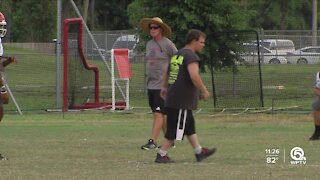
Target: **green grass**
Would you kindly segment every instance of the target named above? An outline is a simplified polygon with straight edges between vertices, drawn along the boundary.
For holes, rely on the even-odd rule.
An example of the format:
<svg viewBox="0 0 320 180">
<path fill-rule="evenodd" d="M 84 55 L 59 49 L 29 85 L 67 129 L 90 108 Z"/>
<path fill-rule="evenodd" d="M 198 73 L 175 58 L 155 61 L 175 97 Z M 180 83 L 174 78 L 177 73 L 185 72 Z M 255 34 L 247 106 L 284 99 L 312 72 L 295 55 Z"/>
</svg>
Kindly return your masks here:
<svg viewBox="0 0 320 180">
<path fill-rule="evenodd" d="M 133 114 L 124 112 L 120 113 L 83 112 L 81 113 L 64 113 L 26 114 L 22 116 L 14 115 L 6 115 L 0 126 L 0 151 L 3 155 L 8 156 L 11 160 L 0 162 L 1 170 L 1 179 L 143 179 L 288 179 L 318 179 L 315 175 L 320 166 L 320 153 L 318 141 L 312 142 L 307 140 L 313 130 L 312 119 L 311 115 L 265 115 L 261 114 L 236 116 L 211 117 L 206 114 L 196 114 L 197 129 L 200 141 L 203 146 L 217 147 L 218 151 L 214 156 L 200 163 L 196 163 L 191 148 L 187 141 L 176 142 L 177 147 L 170 150 L 169 154 L 177 163 L 162 165 L 153 163 L 157 150 L 143 151 L 138 148 L 147 141 L 151 127 L 151 114 L 140 113 Z M 289 152 L 294 146 L 299 146 L 304 149 L 307 160 L 307 165 L 289 165 L 290 159 Z M 276 164 L 266 164 L 266 157 L 265 150 L 271 148 L 280 149 L 279 159 Z M 161 134 L 160 143 L 164 139 Z"/>
</svg>

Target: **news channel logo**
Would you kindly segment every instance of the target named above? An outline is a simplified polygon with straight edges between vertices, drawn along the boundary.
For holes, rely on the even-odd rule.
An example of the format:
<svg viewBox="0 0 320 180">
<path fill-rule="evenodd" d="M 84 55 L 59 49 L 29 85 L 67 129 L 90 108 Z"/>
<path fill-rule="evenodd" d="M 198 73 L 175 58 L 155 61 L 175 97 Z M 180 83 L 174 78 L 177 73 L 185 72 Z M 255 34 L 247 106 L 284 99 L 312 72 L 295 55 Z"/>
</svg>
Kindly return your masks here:
<svg viewBox="0 0 320 180">
<path fill-rule="evenodd" d="M 304 150 L 300 147 L 295 147 L 291 149 L 290 153 L 291 159 L 290 164 L 293 165 L 305 165 L 307 162 L 307 160 L 305 156 Z"/>
</svg>

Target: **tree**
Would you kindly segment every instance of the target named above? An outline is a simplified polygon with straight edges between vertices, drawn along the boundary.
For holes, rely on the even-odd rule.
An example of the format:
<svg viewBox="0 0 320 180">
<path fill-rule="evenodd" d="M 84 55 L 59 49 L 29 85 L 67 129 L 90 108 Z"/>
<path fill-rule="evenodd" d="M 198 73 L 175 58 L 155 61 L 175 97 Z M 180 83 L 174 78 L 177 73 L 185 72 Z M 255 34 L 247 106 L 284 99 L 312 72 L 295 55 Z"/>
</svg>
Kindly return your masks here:
<svg viewBox="0 0 320 180">
<path fill-rule="evenodd" d="M 133 0 L 107 0 L 109 1 L 101 0 L 96 0 L 95 3 L 95 8 L 96 8 L 95 12 L 96 20 L 95 19 L 96 24 L 96 28 L 106 30 L 119 30 L 128 29 L 130 28 L 128 20 L 127 12 L 127 8 L 128 4 Z"/>
<path fill-rule="evenodd" d="M 286 0 L 288 1 L 278 0 L 269 1 L 263 0 L 256 0 L 254 1 L 248 1 L 243 4 L 248 8 L 254 10 L 256 14 L 250 21 L 250 26 L 262 28 L 268 30 L 283 30 L 304 29 L 311 29 L 311 23 L 310 19 L 312 15 L 312 1 L 306 1 Z"/>
<path fill-rule="evenodd" d="M 21 42 L 47 42 L 52 40 L 56 31 L 56 1 L 52 1 L 48 0 L 44 1 L 32 0 L 26 1 L 17 1 L 15 4 L 12 15 L 12 23 L 11 30 L 12 40 L 15 41 L 19 40 Z"/>
<path fill-rule="evenodd" d="M 8 30 L 4 39 L 6 40 L 10 40 L 11 38 L 11 29 L 13 8 L 15 2 L 11 0 L 4 0 L 2 1 L 1 2 L 1 7 L 0 11 L 4 14 L 6 19 L 7 25 L 6 27 Z"/>
<path fill-rule="evenodd" d="M 131 24 L 137 27 L 139 20 L 144 17 L 152 17 L 156 16 L 161 17 L 164 21 L 170 25 L 173 31 L 172 40 L 179 48 L 183 45 L 185 36 L 188 30 L 192 28 L 200 29 L 207 34 L 207 41 L 206 50 L 202 57 L 207 64 L 212 64 L 216 68 L 220 68 L 226 66 L 230 66 L 234 65 L 234 55 L 230 52 L 235 52 L 237 47 L 233 36 L 230 36 L 226 33 L 221 33 L 221 32 L 242 30 L 248 28 L 248 23 L 250 19 L 255 13 L 246 9 L 239 1 L 233 0 L 204 0 L 200 1 L 196 0 L 186 0 L 166 1 L 156 0 L 152 1 L 144 0 L 136 0 L 130 4 L 128 8 L 128 13 Z"/>
<path fill-rule="evenodd" d="M 89 1 L 91 0 L 84 0 L 83 3 L 83 16 L 84 22 L 87 22 L 88 15 Z"/>
</svg>

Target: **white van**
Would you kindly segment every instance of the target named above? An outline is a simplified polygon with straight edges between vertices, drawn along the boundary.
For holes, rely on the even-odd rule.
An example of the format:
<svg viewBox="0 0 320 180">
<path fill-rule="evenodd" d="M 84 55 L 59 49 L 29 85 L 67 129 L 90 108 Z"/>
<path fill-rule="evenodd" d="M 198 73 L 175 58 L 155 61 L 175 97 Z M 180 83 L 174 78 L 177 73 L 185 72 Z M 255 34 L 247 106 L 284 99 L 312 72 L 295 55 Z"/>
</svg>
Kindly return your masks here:
<svg viewBox="0 0 320 180">
<path fill-rule="evenodd" d="M 295 47 L 293 42 L 292 40 L 284 39 L 263 39 L 265 40 L 260 40 L 260 44 L 264 47 L 268 48 L 273 53 L 279 55 L 283 55 L 285 56 L 287 52 L 291 52 L 295 51 Z"/>
</svg>

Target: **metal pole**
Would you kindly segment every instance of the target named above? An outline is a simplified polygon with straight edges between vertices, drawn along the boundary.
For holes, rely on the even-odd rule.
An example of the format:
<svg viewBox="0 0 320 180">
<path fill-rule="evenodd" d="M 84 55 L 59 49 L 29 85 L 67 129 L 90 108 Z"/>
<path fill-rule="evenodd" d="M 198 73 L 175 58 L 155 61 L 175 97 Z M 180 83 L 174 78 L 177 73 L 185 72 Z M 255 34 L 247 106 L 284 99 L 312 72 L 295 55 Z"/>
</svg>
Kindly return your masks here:
<svg viewBox="0 0 320 180">
<path fill-rule="evenodd" d="M 19 114 L 21 115 L 23 114 L 20 108 L 20 107 L 17 102 L 7 82 L 5 76 L 3 72 L 0 72 L 1 76 L 3 79 L 2 78 L 4 85 L 5 85 L 8 92 L 16 107 Z"/>
<path fill-rule="evenodd" d="M 114 64 L 115 57 L 114 56 L 114 49 L 112 49 L 111 52 L 111 80 L 112 84 L 111 82 L 112 86 L 112 110 L 113 110 L 117 109 L 115 107 L 115 81 L 116 83 L 115 79 Z"/>
<path fill-rule="evenodd" d="M 61 28 L 62 16 L 61 18 L 62 10 L 62 2 L 61 0 L 57 0 L 57 31 L 56 50 L 56 108 L 61 108 L 62 103 L 61 102 L 61 80 L 60 76 L 61 72 L 61 61 L 60 63 L 61 55 Z"/>
<path fill-rule="evenodd" d="M 111 70 L 104 55 L 102 54 L 101 50 L 97 44 L 93 36 L 88 27 L 84 21 L 84 20 L 79 10 L 73 0 L 70 0 L 70 2 L 75 10 L 78 16 L 82 19 L 84 27 L 89 36 L 93 43 L 93 44 L 98 51 L 98 52 L 104 63 L 107 68 L 108 71 L 111 75 Z M 125 99 L 125 95 L 117 81 L 115 81 L 115 84 L 120 92 L 123 98 Z"/>
<path fill-rule="evenodd" d="M 317 0 L 313 0 L 312 3 L 312 45 L 315 46 L 317 45 Z"/>
</svg>

